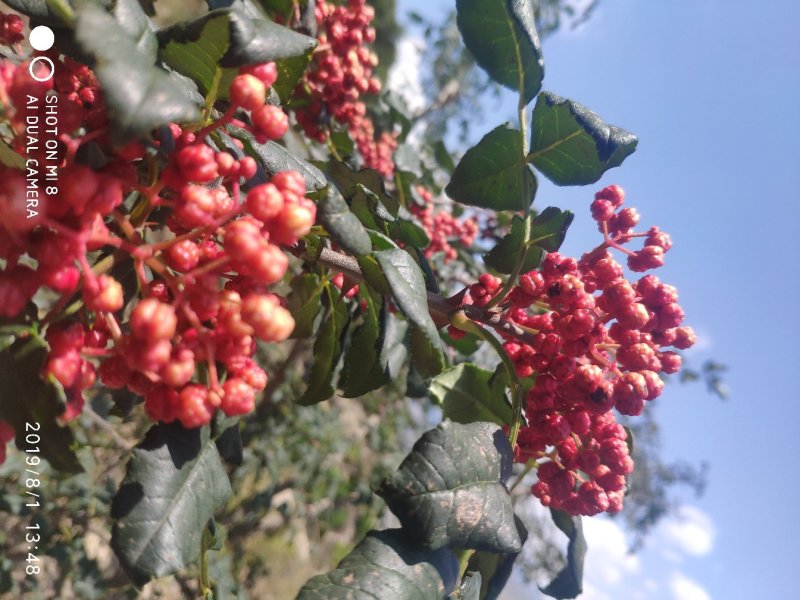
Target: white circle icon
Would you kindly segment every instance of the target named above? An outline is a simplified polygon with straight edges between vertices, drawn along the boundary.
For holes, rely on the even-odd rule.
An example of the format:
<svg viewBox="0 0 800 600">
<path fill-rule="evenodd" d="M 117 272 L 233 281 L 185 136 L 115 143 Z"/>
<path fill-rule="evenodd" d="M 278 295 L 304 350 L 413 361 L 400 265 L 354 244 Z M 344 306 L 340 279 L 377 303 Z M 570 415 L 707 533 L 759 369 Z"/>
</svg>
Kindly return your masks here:
<svg viewBox="0 0 800 600">
<path fill-rule="evenodd" d="M 31 30 L 29 40 L 32 47 L 38 51 L 47 51 L 54 45 L 54 34 L 53 30 L 46 26 L 40 25 Z"/>
</svg>

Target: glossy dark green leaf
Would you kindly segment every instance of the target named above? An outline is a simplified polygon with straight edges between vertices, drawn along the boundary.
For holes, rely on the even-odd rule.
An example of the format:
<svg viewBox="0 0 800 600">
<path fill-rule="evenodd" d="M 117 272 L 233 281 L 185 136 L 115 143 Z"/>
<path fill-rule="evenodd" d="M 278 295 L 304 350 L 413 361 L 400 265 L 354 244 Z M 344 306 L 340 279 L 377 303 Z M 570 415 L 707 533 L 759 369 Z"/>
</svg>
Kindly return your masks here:
<svg viewBox="0 0 800 600">
<path fill-rule="evenodd" d="M 179 84 L 165 71 L 155 66 L 150 58 L 140 53 L 135 40 L 127 36 L 126 32 L 112 16 L 94 4 L 88 4 L 77 13 L 75 36 L 80 47 L 96 59 L 94 70 L 103 90 L 103 96 L 109 110 L 117 137 L 124 138 L 131 135 L 147 134 L 154 129 L 172 122 L 187 122 L 199 118 L 198 107 L 189 100 Z"/>
<path fill-rule="evenodd" d="M 479 572 L 482 578 L 481 587 L 481 600 L 497 600 L 505 587 L 511 575 L 514 564 L 520 553 L 501 554 L 485 552 L 476 552 L 470 559 L 467 570 Z M 521 520 L 515 516 L 515 521 L 523 546 L 528 539 L 528 532 Z"/>
<path fill-rule="evenodd" d="M 294 278 L 291 284 L 292 293 L 287 296 L 288 307 L 295 321 L 295 326 L 291 338 L 307 338 L 313 336 L 315 320 L 321 308 L 321 296 L 322 288 L 319 277 L 312 273 L 305 273 Z"/>
<path fill-rule="evenodd" d="M 428 246 L 430 240 L 424 229 L 413 219 L 398 218 L 390 228 L 392 238 L 406 245 L 421 248 Z"/>
<path fill-rule="evenodd" d="M 278 74 L 278 78 L 272 86 L 280 99 L 281 103 L 285 105 L 289 103 L 294 94 L 298 84 L 309 65 L 313 54 L 313 49 L 310 49 L 304 53 L 293 57 L 281 59 L 275 61 Z"/>
<path fill-rule="evenodd" d="M 446 173 L 451 174 L 455 168 L 455 164 L 450 153 L 445 145 L 444 141 L 440 140 L 433 145 L 434 155 L 437 163 Z"/>
<path fill-rule="evenodd" d="M 127 473 L 112 503 L 111 513 L 114 520 L 111 544 L 126 573 L 139 586 L 151 579 L 175 573 L 198 560 L 203 532 L 214 511 L 226 501 L 231 492 L 230 483 L 209 427 L 189 430 L 175 423 L 154 425 L 133 452 L 127 467 Z"/>
<path fill-rule="evenodd" d="M 334 380 L 343 349 L 343 333 L 349 321 L 350 315 L 346 303 L 337 300 L 338 294 L 332 294 L 330 298 L 332 303 L 320 328 L 313 350 L 314 363 L 307 378 L 308 384 L 306 389 L 302 396 L 295 401 L 298 405 L 309 406 L 327 400 L 335 394 Z"/>
<path fill-rule="evenodd" d="M 151 20 L 145 12 L 139 0 L 115 0 L 111 6 L 111 12 L 117 23 L 127 36 L 134 41 L 139 53 L 148 58 L 151 62 L 155 61 L 158 51 L 158 42 L 156 36 L 155 29 Z"/>
<path fill-rule="evenodd" d="M 605 123 L 600 117 L 581 104 L 544 91 L 538 97 L 533 114 L 530 160 L 536 168 L 557 185 L 585 185 L 597 182 L 606 170 L 620 165 L 635 150 L 638 142 L 636 136 L 625 130 Z"/>
<path fill-rule="evenodd" d="M 338 244 L 349 253 L 356 256 L 368 254 L 372 249 L 372 244 L 365 228 L 356 215 L 351 212 L 347 203 L 339 192 L 332 186 L 318 204 L 318 217 L 319 221 Z"/>
<path fill-rule="evenodd" d="M 519 252 L 523 245 L 527 246 L 521 272 L 527 272 L 539 266 L 543 257 L 543 250 L 539 247 L 526 244 L 524 238 L 524 220 L 517 215 L 513 215 L 510 231 L 484 257 L 484 263 L 499 272 L 509 274 L 513 272 Z"/>
<path fill-rule="evenodd" d="M 399 208 L 398 202 L 386 190 L 383 178 L 379 172 L 373 169 L 352 170 L 346 163 L 339 161 L 330 161 L 327 165 L 325 171 L 327 176 L 333 181 L 344 197 L 348 201 L 352 199 L 359 190 L 363 188 L 372 192 L 379 198 L 381 203 L 388 209 L 392 216 L 396 216 Z"/>
<path fill-rule="evenodd" d="M 425 350 L 427 368 L 424 373 L 428 376 L 439 373 L 444 366 L 443 349 L 437 328 L 429 313 L 425 280 L 422 272 L 412 256 L 404 250 L 398 249 L 376 251 L 374 254 L 392 291 L 392 295 L 397 305 L 409 321 L 413 324 L 412 333 L 412 350 L 415 355 L 415 364 L 422 350 Z"/>
<path fill-rule="evenodd" d="M 512 553 L 519 552 L 521 545 L 510 497 L 505 485 L 511 473 L 513 453 L 506 437 L 498 426 L 492 423 L 480 422 L 463 425 L 449 421 L 445 421 L 421 437 L 395 473 L 384 480 L 377 491 L 411 536 L 426 547 L 435 549 L 445 547 Z"/>
<path fill-rule="evenodd" d="M 244 65 L 308 55 L 316 45 L 316 40 L 274 23 L 256 11 L 248 10 L 245 3 L 236 3 L 228 8 L 216 9 L 196 19 L 176 24 L 158 32 L 161 60 L 175 70 L 196 80 L 204 94 L 213 88 L 215 78 L 221 77 L 220 69 L 235 69 Z"/>
<path fill-rule="evenodd" d="M 212 421 L 211 430 L 211 434 L 216 444 L 219 454 L 225 461 L 238 466 L 242 464 L 243 460 L 243 447 L 240 429 L 240 423 L 241 419 L 238 417 L 228 417 L 221 411 L 217 411 Z"/>
<path fill-rule="evenodd" d="M 349 347 L 345 356 L 344 363 L 340 378 L 339 386 L 344 397 L 358 397 L 381 387 L 390 381 L 389 376 L 381 364 L 380 358 L 385 330 L 385 323 L 388 316 L 384 305 L 377 302 L 364 287 L 359 287 L 359 296 L 366 309 L 362 311 L 363 322 L 353 332 Z"/>
<path fill-rule="evenodd" d="M 563 211 L 555 207 L 548 207 L 534 218 L 531 230 L 530 243 L 540 247 L 547 252 L 557 252 L 565 238 L 566 233 L 574 218 L 574 213 L 571 211 Z"/>
<path fill-rule="evenodd" d="M 470 423 L 482 421 L 489 421 L 502 426 L 510 424 L 512 420 L 512 409 L 507 399 L 504 386 L 492 385 L 493 373 L 470 363 L 462 363 L 451 368 L 434 378 L 430 385 L 431 394 L 442 406 L 443 416 L 459 423 Z"/>
<path fill-rule="evenodd" d="M 568 536 L 567 558 L 567 564 L 547 586 L 541 589 L 542 593 L 560 600 L 576 598 L 582 593 L 583 566 L 587 547 L 582 528 L 581 516 L 573 517 L 562 511 L 550 509 L 551 515 L 558 528 Z"/>
<path fill-rule="evenodd" d="M 276 173 L 289 170 L 297 171 L 304 176 L 307 192 L 312 192 L 320 190 L 327 186 L 328 182 L 324 174 L 318 168 L 306 161 L 296 157 L 284 147 L 273 141 L 269 141 L 265 144 L 261 144 L 255 141 L 251 134 L 243 130 L 231 130 L 231 135 L 243 142 L 246 153 L 257 160 L 259 168 L 259 174 L 252 180 L 252 184 L 264 183 Z"/>
<path fill-rule="evenodd" d="M 425 279 L 426 288 L 428 292 L 436 294 L 441 294 L 437 279 L 425 254 L 418 247 L 414 246 L 413 249 L 415 258 L 422 272 Z"/>
<path fill-rule="evenodd" d="M 507 123 L 496 128 L 481 139 L 476 146 L 468 150 L 456 167 L 450 181 L 445 190 L 450 197 L 459 203 L 497 210 L 524 210 L 529 206 L 536 192 L 536 179 L 525 160 L 520 133 Z"/>
<path fill-rule="evenodd" d="M 406 538 L 404 530 L 371 531 L 339 564 L 334 570 L 310 579 L 300 591 L 296 600 L 438 600 L 455 588 L 458 577 L 458 562 L 454 554 L 448 550 L 426 550 L 420 548 Z"/>
<path fill-rule="evenodd" d="M 535 27 L 533 0 L 456 0 L 457 23 L 465 44 L 481 67 L 497 82 L 518 92 L 527 105 L 539 91 L 544 74 L 544 66 L 539 39 Z"/>
<path fill-rule="evenodd" d="M 447 366 L 446 358 L 441 350 L 441 344 L 431 339 L 424 330 L 412 323 L 410 326 L 409 344 L 412 356 L 413 364 L 418 374 L 426 378 L 430 378 L 435 376 L 442 372 Z"/>
<path fill-rule="evenodd" d="M 482 580 L 480 572 L 468 572 L 464 578 L 460 587 L 450 595 L 448 596 L 446 600 L 480 600 L 482 596 L 480 596 Z"/>
<path fill-rule="evenodd" d="M 70 473 L 78 473 L 83 470 L 75 453 L 76 443 L 69 427 L 61 426 L 57 419 L 63 411 L 63 399 L 57 386 L 44 381 L 39 374 L 48 354 L 43 345 L 34 349 L 18 342 L 0 351 L 0 387 L 2 394 L 0 405 L 0 418 L 12 425 L 16 433 L 17 448 L 24 449 L 38 447 L 40 456 L 49 462 L 54 469 Z M 40 438 L 36 444 L 26 443 L 25 438 L 30 432 Z"/>
</svg>

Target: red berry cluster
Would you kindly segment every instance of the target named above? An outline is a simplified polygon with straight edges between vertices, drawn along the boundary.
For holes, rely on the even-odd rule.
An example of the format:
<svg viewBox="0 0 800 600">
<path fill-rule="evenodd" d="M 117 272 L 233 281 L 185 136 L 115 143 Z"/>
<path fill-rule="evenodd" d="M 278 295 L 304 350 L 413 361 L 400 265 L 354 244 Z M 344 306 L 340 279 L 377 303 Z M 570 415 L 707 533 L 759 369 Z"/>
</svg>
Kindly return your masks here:
<svg viewBox="0 0 800 600">
<path fill-rule="evenodd" d="M 409 209 L 419 220 L 430 240 L 430 244 L 424 250 L 425 256 L 429 258 L 435 254 L 443 251 L 445 263 L 457 258 L 457 250 L 450 243 L 456 239 L 465 248 L 472 246 L 479 232 L 479 227 L 476 219 L 471 217 L 459 219 L 446 210 L 435 211 L 432 203 L 433 195 L 431 191 L 422 186 L 417 186 L 417 192 L 425 202 L 425 206 L 413 205 Z"/>
<path fill-rule="evenodd" d="M 397 144 L 396 137 L 387 131 L 376 136 L 374 125 L 361 98 L 364 94 L 378 94 L 381 89 L 381 81 L 372 75 L 378 63 L 377 55 L 365 46 L 375 41 L 375 30 L 370 26 L 375 14 L 374 8 L 362 0 L 350 0 L 344 5 L 338 6 L 331 2 L 316 3 L 315 14 L 318 25 L 318 46 L 314 53 L 312 62 L 298 88 L 298 92 L 308 98 L 308 105 L 296 111 L 297 120 L 308 136 L 319 141 L 325 141 L 327 134 L 326 118 L 332 118 L 345 127 L 353 138 L 366 166 L 377 170 L 388 178 L 395 171 L 392 156 Z"/>
<path fill-rule="evenodd" d="M 0 316 L 16 317 L 39 289 L 45 286 L 61 295 L 44 322 L 56 321 L 45 330 L 50 352 L 42 373 L 63 385 L 69 401 L 64 420 L 78 415 L 83 405 L 83 391 L 95 384 L 95 363 L 100 380 L 109 388 L 126 388 L 145 398 L 145 408 L 152 419 L 195 427 L 208 423 L 217 407 L 230 416 L 252 411 L 257 393 L 266 388 L 267 374 L 254 363 L 255 339 L 276 343 L 289 337 L 295 324 L 281 299 L 268 289 L 285 276 L 289 261 L 281 246 L 290 246 L 310 231 L 316 217 L 316 205 L 305 197 L 305 182 L 301 174 L 287 170 L 242 194 L 240 184 L 256 175 L 257 165 L 250 156 L 237 160 L 231 153 L 217 151 L 205 142 L 205 135 L 248 112 L 252 125 L 239 122 L 261 140 L 282 137 L 289 123 L 282 110 L 265 104 L 266 90 L 277 77 L 274 63 L 247 67 L 233 80 L 230 91 L 231 109 L 202 131 L 183 130 L 173 123 L 169 131 L 171 151 L 155 176 L 141 181 L 138 166 L 144 164 L 145 145 L 138 143 L 114 149 L 107 140 L 106 121 L 92 72 L 82 64 L 65 63 L 53 87 L 37 83 L 26 75 L 27 65 L 0 69 L 0 97 L 8 98 L 15 147 L 25 143 L 21 109 L 29 94 L 42 101 L 46 93 L 82 108 L 74 127 L 59 136 L 62 157 L 58 190 L 39 205 L 37 218 L 26 218 L 26 178 L 22 172 L 3 168 L 0 175 L 6 184 L 0 192 L 0 256 L 6 263 L 0 274 Z M 99 250 L 114 251 L 134 269 L 139 291 L 127 289 L 107 272 L 112 263 L 90 265 L 86 254 Z M 100 145 L 107 156 L 107 165 L 95 171 L 77 161 L 79 147 L 90 139 Z M 80 291 L 84 308 L 73 321 L 57 321 L 60 312 Z M 122 209 L 123 198 L 133 195 L 137 201 L 130 213 Z M 149 215 L 158 208 L 167 218 L 149 222 Z M 149 144 L 165 147 L 165 139 L 156 137 Z"/>
<path fill-rule="evenodd" d="M 664 252 L 670 248 L 669 237 L 654 227 L 643 234 L 632 232 L 639 219 L 634 209 L 619 210 L 625 196 L 619 186 L 610 186 L 598 192 L 591 211 L 605 237 L 601 244 L 578 261 L 553 252 L 546 256 L 540 269 L 524 274 L 503 305 L 505 317 L 525 333 L 525 340 L 508 338 L 504 346 L 520 377 L 536 376 L 525 406 L 527 424 L 521 429 L 516 453 L 520 462 L 547 457 L 548 461 L 539 466 L 539 480 L 532 492 L 546 505 L 565 510 L 571 514 L 593 514 L 604 511 L 616 512 L 622 507 L 624 476 L 632 471 L 624 429 L 616 423 L 611 409 L 625 415 L 640 415 L 646 403 L 660 396 L 664 384 L 659 373 L 672 374 L 680 369 L 681 357 L 666 347 L 689 348 L 696 340 L 691 328 L 681 326 L 684 314 L 677 302 L 677 290 L 649 274 L 632 283 L 625 278 L 622 268 L 608 251 L 613 248 L 627 254 L 630 269 L 640 271 L 662 265 Z M 465 294 L 464 303 L 485 306 L 500 288 L 500 280 L 486 274 Z M 624 245 L 638 237 L 645 238 L 644 247 L 634 252 Z"/>
<path fill-rule="evenodd" d="M 23 21 L 18 15 L 12 14 L 0 13 L 0 45 L 12 45 L 21 42 L 24 38 L 23 33 L 24 25 Z"/>
<path fill-rule="evenodd" d="M 15 430 L 6 422 L 0 419 L 0 466 L 6 461 L 6 446 L 15 439 Z"/>
</svg>

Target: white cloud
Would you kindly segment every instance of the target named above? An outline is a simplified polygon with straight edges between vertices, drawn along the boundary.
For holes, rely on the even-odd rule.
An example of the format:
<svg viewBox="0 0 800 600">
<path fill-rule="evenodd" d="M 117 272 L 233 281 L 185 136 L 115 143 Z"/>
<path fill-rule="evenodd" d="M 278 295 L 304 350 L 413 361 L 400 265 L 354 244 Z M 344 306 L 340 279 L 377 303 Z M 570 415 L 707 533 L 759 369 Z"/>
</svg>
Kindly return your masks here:
<svg viewBox="0 0 800 600">
<path fill-rule="evenodd" d="M 677 516 L 662 522 L 658 529 L 658 537 L 671 546 L 673 550 L 678 550 L 685 554 L 693 556 L 706 556 L 712 551 L 716 532 L 712 520 L 706 513 L 695 507 L 686 505 L 680 509 Z M 665 552 L 671 549 L 666 547 Z"/>
<path fill-rule="evenodd" d="M 713 552 L 716 533 L 714 523 L 708 514 L 694 506 L 683 506 L 677 514 L 662 521 L 644 548 L 634 555 L 628 552 L 630 541 L 620 521 L 600 516 L 583 519 L 584 533 L 588 547 L 584 567 L 584 591 L 578 600 L 616 600 L 620 598 L 631 600 L 711 600 L 711 596 L 701 584 L 688 576 L 684 568 Z M 535 586 L 525 586 L 518 573 L 509 584 L 500 599 L 509 600 L 520 598 L 547 598 L 537 593 Z M 518 504 L 517 508 L 521 514 L 528 512 L 546 517 L 546 511 L 533 501 Z M 564 536 L 553 527 L 546 526 L 544 535 L 564 542 Z M 535 543 L 535 539 L 529 539 L 528 543 Z"/>
<path fill-rule="evenodd" d="M 640 561 L 638 555 L 628 553 L 628 542 L 623 531 L 617 523 L 607 518 L 598 517 L 583 519 L 584 532 L 589 550 L 586 557 L 585 570 L 585 580 L 603 588 L 616 586 L 623 578 L 639 571 L 640 567 Z"/>
<path fill-rule="evenodd" d="M 425 42 L 420 38 L 414 38 L 404 37 L 398 42 L 396 58 L 388 77 L 388 87 L 401 96 L 406 102 L 412 112 L 421 110 L 425 103 L 420 75 L 422 56 Z"/>
<path fill-rule="evenodd" d="M 676 572 L 672 576 L 670 580 L 670 588 L 675 600 L 712 600 L 710 595 L 700 584 L 680 573 Z"/>
</svg>

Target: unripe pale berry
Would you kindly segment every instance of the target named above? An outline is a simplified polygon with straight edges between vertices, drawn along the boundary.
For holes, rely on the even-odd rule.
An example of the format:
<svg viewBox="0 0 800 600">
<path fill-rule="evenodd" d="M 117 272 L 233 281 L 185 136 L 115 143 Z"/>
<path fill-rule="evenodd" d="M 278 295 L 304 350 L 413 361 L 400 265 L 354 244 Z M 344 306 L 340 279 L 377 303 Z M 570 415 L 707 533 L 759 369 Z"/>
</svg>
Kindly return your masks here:
<svg viewBox="0 0 800 600">
<path fill-rule="evenodd" d="M 283 195 L 279 189 L 272 183 L 267 183 L 256 186 L 248 192 L 246 202 L 247 209 L 253 216 L 262 221 L 266 222 L 276 218 L 284 211 L 284 200 Z"/>
<path fill-rule="evenodd" d="M 150 342 L 155 342 L 161 340 L 168 340 L 175 336 L 177 324 L 177 317 L 173 306 L 161 302 L 153 298 L 146 298 L 139 302 L 132 312 L 130 319 L 131 332 L 138 338 Z"/>
<path fill-rule="evenodd" d="M 289 337 L 294 329 L 295 323 L 289 311 L 282 307 L 273 296 L 252 294 L 244 298 L 242 306 L 242 319 L 253 327 L 256 336 L 265 341 L 276 342 L 283 341 Z"/>
<path fill-rule="evenodd" d="M 230 99 L 235 105 L 240 106 L 246 110 L 251 111 L 255 110 L 264 104 L 266 93 L 266 87 L 263 81 L 252 75 L 248 74 L 244 74 L 235 76 L 230 87 Z"/>
<path fill-rule="evenodd" d="M 121 284 L 112 277 L 104 274 L 97 277 L 97 288 L 91 291 L 87 288 L 84 288 L 83 296 L 86 306 L 91 310 L 97 312 L 115 312 L 121 309 L 124 304 L 124 297 Z"/>
</svg>

